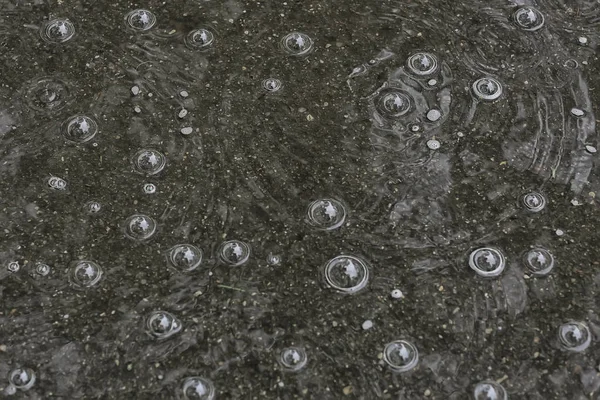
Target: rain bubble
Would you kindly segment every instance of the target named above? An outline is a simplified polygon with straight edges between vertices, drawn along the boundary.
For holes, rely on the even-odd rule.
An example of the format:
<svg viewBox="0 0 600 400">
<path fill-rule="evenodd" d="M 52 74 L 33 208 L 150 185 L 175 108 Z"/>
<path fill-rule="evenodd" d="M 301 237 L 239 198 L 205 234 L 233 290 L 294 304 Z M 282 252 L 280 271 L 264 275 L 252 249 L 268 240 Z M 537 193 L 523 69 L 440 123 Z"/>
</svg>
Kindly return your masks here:
<svg viewBox="0 0 600 400">
<path fill-rule="evenodd" d="M 184 399 L 189 400 L 211 400 L 215 399 L 215 389 L 213 383 L 209 380 L 205 378 L 201 377 L 189 377 L 184 380 L 182 391 Z"/>
<path fill-rule="evenodd" d="M 405 372 L 411 370 L 418 364 L 419 356 L 417 348 L 412 344 L 403 340 L 397 340 L 386 345 L 383 352 L 383 360 L 394 370 L 398 372 Z"/>
<path fill-rule="evenodd" d="M 308 54 L 312 50 L 313 46 L 313 42 L 311 38 L 307 35 L 303 33 L 297 32 L 292 32 L 285 36 L 282 40 L 282 45 L 284 50 L 290 54 L 298 56 Z"/>
<path fill-rule="evenodd" d="M 236 240 L 227 241 L 222 243 L 219 249 L 219 257 L 221 261 L 230 266 L 239 266 L 245 263 L 249 259 L 250 253 L 250 249 L 249 245 L 241 241 Z"/>
<path fill-rule="evenodd" d="M 13 262 L 8 263 L 7 268 L 9 272 L 15 273 L 19 271 L 20 270 L 20 266 L 18 262 L 15 261 Z"/>
<path fill-rule="evenodd" d="M 324 272 L 326 282 L 333 288 L 339 291 L 347 293 L 354 293 L 362 289 L 367 285 L 369 277 L 369 270 L 367 264 L 362 260 L 356 257 L 343 255 L 334 258 L 325 265 Z"/>
<path fill-rule="evenodd" d="M 146 194 L 154 194 L 156 191 L 156 185 L 155 185 L 151 183 L 147 183 L 143 185 L 143 192 Z"/>
<path fill-rule="evenodd" d="M 93 214 L 94 214 L 98 213 L 101 209 L 102 207 L 100 203 L 95 201 L 91 201 L 87 203 L 86 203 L 85 207 L 88 213 Z"/>
<path fill-rule="evenodd" d="M 483 247 L 473 251 L 469 257 L 469 266 L 479 275 L 483 277 L 495 277 L 501 274 L 505 267 L 506 263 L 504 255 L 496 248 Z"/>
<path fill-rule="evenodd" d="M 534 212 L 539 212 L 544 209 L 546 204 L 546 200 L 544 196 L 540 193 L 536 192 L 531 192 L 524 195 L 522 199 L 523 206 L 529 211 Z"/>
<path fill-rule="evenodd" d="M 73 24 L 67 19 L 55 19 L 46 23 L 41 32 L 40 32 L 43 39 L 49 42 L 56 43 L 63 43 L 71 39 L 75 34 L 75 28 Z"/>
<path fill-rule="evenodd" d="M 441 146 L 440 142 L 439 141 L 434 139 L 431 139 L 427 141 L 427 147 L 432 150 L 438 150 Z"/>
<path fill-rule="evenodd" d="M 36 379 L 35 372 L 29 368 L 16 368 L 9 373 L 9 382 L 17 389 L 25 391 L 31 389 L 35 383 Z"/>
<path fill-rule="evenodd" d="M 34 109 L 40 111 L 57 111 L 63 108 L 67 103 L 70 98 L 69 90 L 66 84 L 59 80 L 52 78 L 43 78 L 34 82 L 29 88 L 26 95 L 26 99 L 29 106 Z"/>
<path fill-rule="evenodd" d="M 345 222 L 346 216 L 346 211 L 343 205 L 338 201 L 334 199 L 320 199 L 311 203 L 308 208 L 308 222 L 315 227 L 324 230 L 331 230 L 339 228 Z"/>
<path fill-rule="evenodd" d="M 39 275 L 42 276 L 46 276 L 50 274 L 51 268 L 49 265 L 42 263 L 38 263 L 35 268 L 35 272 Z"/>
<path fill-rule="evenodd" d="M 502 94 L 502 87 L 501 83 L 497 80 L 493 78 L 489 77 L 485 77 L 477 80 L 473 83 L 472 88 L 474 95 L 481 100 L 492 101 L 498 99 Z"/>
<path fill-rule="evenodd" d="M 438 65 L 437 57 L 429 53 L 416 53 L 408 58 L 407 64 L 408 68 L 413 74 L 421 76 L 430 75 L 437 71 Z"/>
<path fill-rule="evenodd" d="M 473 395 L 475 400 L 507 400 L 507 394 L 503 386 L 494 381 L 489 380 L 487 381 L 483 381 L 476 384 L 473 391 Z"/>
<path fill-rule="evenodd" d="M 191 30 L 187 35 L 185 39 L 185 43 L 189 48 L 197 50 L 207 50 L 211 48 L 214 44 L 215 38 L 214 34 L 209 30 L 202 28 L 201 29 Z"/>
<path fill-rule="evenodd" d="M 155 150 L 149 149 L 143 149 L 136 153 L 133 160 L 134 164 L 138 171 L 144 174 L 149 175 L 153 175 L 157 174 L 163 170 L 166 164 L 166 157 L 160 152 Z"/>
<path fill-rule="evenodd" d="M 126 235 L 132 239 L 139 240 L 145 240 L 150 238 L 156 231 L 157 226 L 156 221 L 152 218 L 145 215 L 137 214 L 129 217 L 126 221 L 125 225 L 125 229 Z"/>
<path fill-rule="evenodd" d="M 268 92 L 272 92 L 271 93 L 280 91 L 282 89 L 283 85 L 282 81 L 276 78 L 268 78 L 264 80 L 263 79 L 262 85 L 263 89 Z"/>
<path fill-rule="evenodd" d="M 570 111 L 571 114 L 576 117 L 580 117 L 584 115 L 585 113 L 584 111 L 578 108 L 572 108 Z"/>
<path fill-rule="evenodd" d="M 282 260 L 280 255 L 279 254 L 269 253 L 266 260 L 268 265 L 275 266 L 276 266 L 280 265 Z"/>
<path fill-rule="evenodd" d="M 307 355 L 304 349 L 299 347 L 287 347 L 280 352 L 279 357 L 279 362 L 285 370 L 293 371 L 297 371 L 301 369 L 306 365 L 307 361 Z"/>
<path fill-rule="evenodd" d="M 379 114 L 385 117 L 399 117 L 408 113 L 411 109 L 412 101 L 410 95 L 398 89 L 393 88 L 389 88 L 381 91 L 375 101 L 375 106 Z"/>
<path fill-rule="evenodd" d="M 48 184 L 50 188 L 63 191 L 67 189 L 67 183 L 64 179 L 57 177 L 51 176 L 48 180 Z"/>
<path fill-rule="evenodd" d="M 83 115 L 78 115 L 70 118 L 64 123 L 62 128 L 63 134 L 67 140 L 79 143 L 85 143 L 92 139 L 98 131 L 97 123 L 90 117 Z"/>
<path fill-rule="evenodd" d="M 434 122 L 439 120 L 441 117 L 441 113 L 439 110 L 435 109 L 432 109 L 427 112 L 426 117 L 430 122 Z"/>
<path fill-rule="evenodd" d="M 554 258 L 552 254 L 547 250 L 543 248 L 534 248 L 525 253 L 523 257 L 523 261 L 526 267 L 533 275 L 542 276 L 548 275 L 554 267 Z"/>
<path fill-rule="evenodd" d="M 391 292 L 391 297 L 395 299 L 401 299 L 405 296 L 404 295 L 401 290 L 397 289 L 393 289 Z"/>
<path fill-rule="evenodd" d="M 513 15 L 513 18 L 517 26 L 524 30 L 529 31 L 535 31 L 540 29 L 544 24 L 544 17 L 542 13 L 536 9 L 532 7 L 527 6 L 518 9 Z"/>
<path fill-rule="evenodd" d="M 136 10 L 132 11 L 126 15 L 126 20 L 128 24 L 132 29 L 140 31 L 146 31 L 150 29 L 155 25 L 156 21 L 156 16 L 151 12 L 147 10 L 141 9 Z"/>
<path fill-rule="evenodd" d="M 560 343 L 563 349 L 575 352 L 581 352 L 587 349 L 591 343 L 591 334 L 589 328 L 585 323 L 576 321 L 570 321 L 560 326 L 559 329 L 558 335 Z"/>
<path fill-rule="evenodd" d="M 146 322 L 147 329 L 149 334 L 158 339 L 165 339 L 179 332 L 183 328 L 180 320 L 170 313 L 165 311 L 154 311 L 149 316 Z"/>
<path fill-rule="evenodd" d="M 84 260 L 73 263 L 70 269 L 69 278 L 72 284 L 76 286 L 84 288 L 91 287 L 95 285 L 101 280 L 103 273 L 102 268 L 96 263 L 92 261 L 87 261 Z"/>
<path fill-rule="evenodd" d="M 203 257 L 203 253 L 200 249 L 193 245 L 187 244 L 180 244 L 171 248 L 168 253 L 168 260 L 170 264 L 178 270 L 184 272 L 188 272 L 194 270 L 201 264 Z"/>
</svg>

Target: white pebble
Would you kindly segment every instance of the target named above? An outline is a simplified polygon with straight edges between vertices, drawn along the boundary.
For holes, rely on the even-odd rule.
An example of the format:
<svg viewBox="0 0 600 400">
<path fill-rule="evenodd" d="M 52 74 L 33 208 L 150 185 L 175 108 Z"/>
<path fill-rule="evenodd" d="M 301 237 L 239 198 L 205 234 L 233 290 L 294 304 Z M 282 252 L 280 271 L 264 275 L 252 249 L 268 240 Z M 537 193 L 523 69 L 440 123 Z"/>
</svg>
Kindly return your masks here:
<svg viewBox="0 0 600 400">
<path fill-rule="evenodd" d="M 184 107 L 178 114 L 178 117 L 181 118 L 185 118 L 187 116 L 188 112 Z"/>
<path fill-rule="evenodd" d="M 131 88 L 131 91 L 134 96 L 137 96 L 140 92 L 140 88 L 136 85 Z"/>
<path fill-rule="evenodd" d="M 367 320 L 363 322 L 362 326 L 363 330 L 367 330 L 373 327 L 373 322 L 371 320 Z"/>
<path fill-rule="evenodd" d="M 404 297 L 404 296 L 401 290 L 397 289 L 395 289 L 391 291 L 391 297 L 395 299 L 400 299 Z"/>
<path fill-rule="evenodd" d="M 181 129 L 181 133 L 184 135 L 188 135 L 192 133 L 193 132 L 193 128 L 191 127 L 185 127 Z"/>
</svg>

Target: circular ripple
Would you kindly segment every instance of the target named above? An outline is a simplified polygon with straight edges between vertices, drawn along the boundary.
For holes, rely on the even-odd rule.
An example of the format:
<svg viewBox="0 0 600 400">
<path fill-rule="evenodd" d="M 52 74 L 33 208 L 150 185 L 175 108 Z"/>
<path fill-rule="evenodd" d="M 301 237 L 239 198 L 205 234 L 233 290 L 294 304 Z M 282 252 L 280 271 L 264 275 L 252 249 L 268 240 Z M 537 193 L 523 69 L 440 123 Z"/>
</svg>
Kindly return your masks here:
<svg viewBox="0 0 600 400">
<path fill-rule="evenodd" d="M 48 186 L 53 189 L 62 191 L 66 190 L 67 186 L 67 182 L 63 179 L 58 177 L 51 176 L 48 180 Z"/>
<path fill-rule="evenodd" d="M 67 104 L 70 99 L 70 93 L 66 84 L 60 80 L 52 78 L 43 78 L 34 82 L 28 89 L 26 95 L 27 104 L 33 109 L 46 112 L 57 111 L 61 109 Z"/>
<path fill-rule="evenodd" d="M 279 357 L 279 362 L 284 369 L 291 371 L 297 371 L 301 369 L 306 365 L 307 361 L 307 355 L 304 349 L 299 347 L 287 347 L 280 352 Z"/>
<path fill-rule="evenodd" d="M 417 348 L 409 342 L 402 340 L 398 340 L 387 344 L 384 349 L 383 354 L 383 360 L 394 370 L 398 372 L 405 372 L 411 370 L 418 364 L 419 356 Z"/>
<path fill-rule="evenodd" d="M 312 51 L 313 47 L 313 42 L 311 38 L 307 35 L 303 33 L 297 32 L 292 32 L 285 36 L 282 40 L 282 46 L 285 51 L 290 54 L 298 56 L 307 54 Z"/>
<path fill-rule="evenodd" d="M 67 19 L 55 19 L 46 23 L 42 29 L 40 33 L 43 39 L 49 42 L 56 43 L 63 43 L 71 39 L 75 34 L 75 28 L 73 24 Z"/>
<path fill-rule="evenodd" d="M 9 382 L 16 388 L 24 391 L 32 388 L 35 383 L 36 379 L 36 374 L 32 369 L 28 368 L 17 368 L 12 370 L 9 374 Z"/>
<path fill-rule="evenodd" d="M 505 268 L 506 262 L 504 255 L 496 248 L 483 247 L 473 251 L 469 257 L 469 266 L 479 275 L 485 277 L 494 277 L 500 275 Z"/>
<path fill-rule="evenodd" d="M 563 349 L 575 352 L 581 352 L 587 349 L 591 343 L 591 334 L 589 328 L 585 323 L 576 321 L 570 321 L 560 326 L 558 333 L 559 341 Z"/>
<path fill-rule="evenodd" d="M 177 333 L 182 329 L 182 325 L 178 318 L 177 318 L 171 313 L 164 311 L 154 311 L 149 316 L 146 322 L 146 326 L 149 334 L 158 339 L 165 339 Z"/>
<path fill-rule="evenodd" d="M 227 241 L 222 243 L 219 249 L 219 257 L 221 261 L 230 266 L 239 266 L 243 264 L 248 261 L 250 254 L 250 249 L 249 245 L 241 241 L 236 240 Z"/>
<path fill-rule="evenodd" d="M 522 29 L 528 31 L 535 31 L 540 29 L 544 24 L 545 19 L 542 13 L 538 10 L 532 7 L 521 7 L 513 14 L 513 18 L 517 26 Z"/>
<path fill-rule="evenodd" d="M 133 159 L 134 164 L 137 170 L 142 173 L 149 176 L 158 174 L 163 170 L 166 164 L 166 157 L 161 152 L 151 149 L 143 149 L 136 153 Z"/>
<path fill-rule="evenodd" d="M 529 211 L 534 212 L 538 212 L 542 211 L 545 207 L 546 203 L 546 199 L 541 193 L 535 192 L 531 192 L 526 194 L 522 198 L 522 203 L 525 208 Z"/>
<path fill-rule="evenodd" d="M 282 89 L 283 85 L 282 81 L 276 78 L 268 78 L 264 80 L 263 79 L 262 85 L 263 89 L 268 92 L 274 93 L 279 91 Z"/>
<path fill-rule="evenodd" d="M 473 391 L 473 395 L 475 400 L 508 400 L 507 394 L 503 386 L 494 381 L 488 380 L 487 381 L 483 381 L 476 384 Z"/>
<path fill-rule="evenodd" d="M 214 34 L 209 30 L 202 28 L 200 29 L 193 30 L 187 34 L 185 38 L 185 42 L 188 47 L 192 49 L 199 50 L 207 50 L 213 46 L 215 39 Z"/>
<path fill-rule="evenodd" d="M 549 274 L 554 267 L 554 258 L 552 254 L 547 250 L 543 248 L 534 248 L 525 253 L 523 257 L 523 261 L 527 269 L 533 274 L 539 276 L 544 276 Z"/>
<path fill-rule="evenodd" d="M 346 211 L 343 205 L 338 201 L 334 199 L 320 199 L 311 203 L 308 208 L 308 222 L 314 227 L 325 230 L 332 230 L 342 226 L 346 218 Z"/>
<path fill-rule="evenodd" d="M 70 269 L 69 278 L 72 284 L 79 287 L 84 288 L 88 288 L 94 286 L 101 280 L 103 273 L 102 268 L 96 263 L 92 261 L 87 261 L 78 261 L 73 264 Z"/>
<path fill-rule="evenodd" d="M 62 130 L 64 136 L 67 140 L 78 143 L 84 143 L 89 141 L 94 138 L 98 131 L 97 123 L 90 117 L 83 115 L 77 115 L 71 117 L 63 123 Z"/>
<path fill-rule="evenodd" d="M 215 388 L 213 383 L 209 380 L 205 378 L 201 377 L 189 377 L 184 380 L 182 390 L 184 399 L 189 400 L 211 400 L 215 399 Z"/>
<path fill-rule="evenodd" d="M 402 116 L 406 114 L 411 110 L 413 101 L 410 95 L 398 89 L 392 88 L 382 89 L 375 101 L 375 108 L 381 116 L 394 118 Z"/>
<path fill-rule="evenodd" d="M 438 65 L 437 57 L 432 54 L 428 53 L 416 53 L 408 58 L 407 63 L 409 71 L 416 75 L 423 76 L 430 75 L 437 71 Z"/>
<path fill-rule="evenodd" d="M 490 101 L 496 100 L 501 96 L 503 91 L 501 83 L 497 80 L 493 78 L 489 77 L 485 77 L 477 80 L 473 83 L 472 88 L 474 95 L 481 100 Z"/>
<path fill-rule="evenodd" d="M 125 231 L 127 236 L 132 239 L 137 240 L 145 240 L 150 238 L 156 231 L 157 226 L 156 221 L 152 218 L 145 215 L 138 214 L 130 216 L 126 221 L 125 226 Z"/>
<path fill-rule="evenodd" d="M 188 244 L 178 244 L 171 248 L 168 253 L 168 260 L 170 264 L 178 270 L 184 272 L 188 272 L 194 270 L 201 264 L 203 257 L 203 252 L 195 246 Z"/>
<path fill-rule="evenodd" d="M 369 270 L 367 264 L 362 260 L 356 257 L 343 255 L 334 258 L 325 265 L 324 272 L 326 283 L 333 288 L 339 291 L 347 293 L 354 293 L 362 289 L 367 285 L 369 277 Z"/>
<path fill-rule="evenodd" d="M 150 29 L 155 25 L 156 21 L 156 16 L 150 11 L 142 9 L 138 9 L 130 12 L 126 15 L 126 20 L 129 27 L 135 30 L 140 31 L 146 31 Z"/>
</svg>

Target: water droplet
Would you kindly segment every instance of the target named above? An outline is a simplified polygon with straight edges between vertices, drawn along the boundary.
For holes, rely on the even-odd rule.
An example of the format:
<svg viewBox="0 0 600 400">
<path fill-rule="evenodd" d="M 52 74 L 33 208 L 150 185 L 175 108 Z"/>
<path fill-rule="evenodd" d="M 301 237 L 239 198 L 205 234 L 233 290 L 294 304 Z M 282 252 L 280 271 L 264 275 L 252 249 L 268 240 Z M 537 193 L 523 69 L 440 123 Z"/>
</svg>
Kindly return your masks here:
<svg viewBox="0 0 600 400">
<path fill-rule="evenodd" d="M 283 85 L 282 81 L 276 78 L 268 78 L 264 80 L 263 79 L 262 85 L 263 89 L 268 92 L 274 93 L 279 91 L 282 89 Z"/>
<path fill-rule="evenodd" d="M 154 311 L 149 316 L 146 322 L 147 329 L 149 334 L 158 339 L 165 339 L 179 332 L 183 328 L 180 320 L 170 313 L 165 311 Z"/>
<path fill-rule="evenodd" d="M 152 194 L 156 193 L 157 188 L 155 187 L 157 186 L 151 183 L 147 183 L 143 185 L 143 192 L 146 194 Z"/>
<path fill-rule="evenodd" d="M 495 277 L 501 274 L 505 267 L 506 263 L 505 257 L 499 250 L 495 248 L 484 247 L 474 250 L 469 257 L 469 266 L 479 275 L 483 277 Z"/>
<path fill-rule="evenodd" d="M 325 230 L 332 230 L 338 228 L 344 224 L 346 217 L 346 211 L 343 205 L 338 201 L 334 199 L 320 199 L 311 203 L 308 208 L 308 222 L 314 227 Z"/>
<path fill-rule="evenodd" d="M 69 279 L 71 283 L 80 288 L 88 288 L 96 285 L 101 280 L 103 273 L 102 268 L 96 263 L 92 261 L 87 261 L 83 260 L 72 263 L 69 274 Z"/>
<path fill-rule="evenodd" d="M 563 349 L 575 352 L 581 352 L 587 349 L 591 343 L 591 334 L 589 328 L 585 323 L 576 321 L 569 321 L 559 327 L 558 333 L 559 341 Z"/>
<path fill-rule="evenodd" d="M 135 240 L 146 240 L 150 238 L 156 231 L 157 225 L 155 220 L 148 216 L 139 214 L 130 216 L 125 223 L 125 232 L 128 237 Z"/>
<path fill-rule="evenodd" d="M 494 381 L 489 380 L 477 383 L 474 388 L 473 395 L 475 400 L 507 400 L 507 394 L 505 390 L 501 385 Z"/>
<path fill-rule="evenodd" d="M 367 264 L 362 260 L 356 257 L 342 255 L 332 259 L 325 265 L 324 272 L 326 282 L 333 288 L 341 292 L 350 293 L 355 293 L 362 289 L 367 285 L 369 278 L 369 270 Z"/>
<path fill-rule="evenodd" d="M 438 65 L 437 57 L 432 54 L 428 53 L 416 53 L 408 58 L 407 64 L 409 71 L 416 75 L 423 76 L 430 75 L 437 71 Z"/>
<path fill-rule="evenodd" d="M 524 254 L 523 259 L 525 266 L 531 273 L 537 276 L 544 276 L 549 274 L 554 267 L 554 258 L 552 254 L 547 250 L 543 248 L 535 248 L 530 250 Z"/>
<path fill-rule="evenodd" d="M 585 113 L 584 111 L 578 108 L 572 108 L 570 111 L 571 114 L 576 117 L 580 117 L 584 115 Z"/>
<path fill-rule="evenodd" d="M 9 373 L 9 380 L 10 384 L 14 385 L 17 389 L 25 391 L 33 387 L 36 380 L 36 374 L 32 369 L 28 368 L 16 368 Z"/>
<path fill-rule="evenodd" d="M 43 111 L 47 112 L 60 110 L 67 104 L 70 97 L 69 89 L 64 82 L 53 78 L 41 78 L 33 83 L 28 89 L 26 95 L 27 104 L 32 108 L 38 111 Z"/>
<path fill-rule="evenodd" d="M 397 289 L 395 289 L 391 291 L 391 297 L 395 299 L 400 299 L 404 297 L 404 295 L 401 290 Z"/>
<path fill-rule="evenodd" d="M 270 252 L 267 256 L 267 264 L 272 266 L 276 266 L 280 265 L 282 260 L 280 255 L 271 253 Z"/>
<path fill-rule="evenodd" d="M 7 268 L 8 271 L 14 273 L 18 272 L 20 270 L 20 266 L 18 262 L 15 261 L 13 262 L 8 263 Z"/>
<path fill-rule="evenodd" d="M 102 208 L 100 203 L 95 201 L 91 201 L 87 203 L 86 203 L 85 207 L 88 213 L 93 214 L 94 214 L 98 213 L 101 209 Z"/>
<path fill-rule="evenodd" d="M 67 140 L 78 143 L 85 143 L 92 139 L 98 131 L 97 123 L 90 117 L 83 115 L 76 115 L 65 121 L 62 128 L 63 134 Z"/>
<path fill-rule="evenodd" d="M 42 28 L 40 32 L 41 36 L 45 41 L 55 43 L 63 43 L 71 39 L 75 34 L 75 28 L 73 24 L 67 19 L 55 19 L 46 23 Z"/>
<path fill-rule="evenodd" d="M 170 264 L 178 270 L 184 272 L 188 272 L 194 270 L 201 264 L 203 257 L 203 253 L 200 249 L 193 245 L 187 244 L 178 244 L 171 248 L 168 253 L 168 260 Z"/>
<path fill-rule="evenodd" d="M 513 15 L 513 18 L 517 26 L 524 30 L 529 31 L 535 31 L 540 29 L 544 24 L 545 19 L 542 13 L 536 9 L 532 7 L 527 6 L 517 9 Z"/>
<path fill-rule="evenodd" d="M 393 118 L 402 116 L 408 113 L 412 107 L 412 99 L 409 94 L 395 88 L 386 88 L 381 91 L 375 101 L 375 106 L 378 113 L 384 117 L 389 117 Z"/>
<path fill-rule="evenodd" d="M 250 256 L 250 249 L 249 245 L 241 241 L 237 240 L 225 241 L 227 242 L 222 243 L 219 249 L 219 257 L 221 261 L 230 266 L 239 266 L 247 262 Z"/>
<path fill-rule="evenodd" d="M 526 194 L 522 197 L 522 201 L 523 205 L 528 211 L 535 212 L 539 212 L 544 209 L 546 204 L 546 200 L 544 196 L 540 193 L 536 192 L 531 192 Z"/>
<path fill-rule="evenodd" d="M 474 95 L 481 100 L 492 101 L 497 99 L 501 96 L 503 91 L 501 83 L 497 80 L 493 78 L 489 77 L 485 77 L 477 80 L 473 83 L 472 88 Z"/>
<path fill-rule="evenodd" d="M 292 371 L 297 371 L 303 368 L 307 363 L 307 355 L 304 349 L 300 347 L 287 347 L 280 352 L 279 359 L 280 364 L 287 370 Z"/>
<path fill-rule="evenodd" d="M 37 274 L 41 276 L 46 276 L 50 274 L 51 268 L 49 265 L 42 263 L 38 263 L 37 265 L 36 263 L 35 271 Z"/>
<path fill-rule="evenodd" d="M 214 34 L 209 30 L 203 28 L 199 29 L 193 30 L 189 32 L 185 39 L 185 42 L 188 47 L 195 50 L 202 50 L 204 51 L 209 49 L 213 46 L 215 39 Z"/>
<path fill-rule="evenodd" d="M 313 42 L 311 38 L 307 35 L 303 33 L 297 32 L 292 32 L 285 36 L 282 40 L 282 45 L 284 50 L 290 54 L 298 56 L 307 54 L 312 51 L 313 47 Z"/>
<path fill-rule="evenodd" d="M 439 110 L 435 109 L 432 109 L 427 112 L 426 117 L 429 121 L 433 122 L 438 121 L 441 117 L 441 113 Z"/>
<path fill-rule="evenodd" d="M 440 148 L 441 146 L 440 142 L 438 140 L 432 139 L 427 141 L 427 147 L 432 150 L 436 150 Z"/>
<path fill-rule="evenodd" d="M 135 30 L 140 31 L 146 31 L 150 29 L 155 25 L 156 21 L 156 16 L 151 12 L 147 10 L 142 9 L 138 9 L 130 12 L 126 15 L 126 20 L 129 27 Z"/>
<path fill-rule="evenodd" d="M 215 389 L 213 383 L 209 380 L 205 378 L 201 377 L 189 377 L 184 380 L 182 391 L 184 399 L 189 400 L 215 400 Z"/>
<path fill-rule="evenodd" d="M 55 190 L 59 190 L 62 191 L 66 190 L 67 186 L 67 182 L 63 179 L 58 177 L 51 176 L 48 180 L 48 183 L 49 187 Z"/>
<path fill-rule="evenodd" d="M 133 159 L 136 169 L 140 172 L 147 175 L 153 175 L 157 174 L 163 170 L 166 164 L 166 157 L 160 152 L 155 150 L 149 149 L 143 149 L 136 153 Z"/>
<path fill-rule="evenodd" d="M 383 360 L 394 370 L 398 372 L 405 372 L 411 370 L 418 364 L 419 356 L 417 348 L 412 344 L 403 340 L 397 340 L 386 345 L 383 352 Z"/>
</svg>

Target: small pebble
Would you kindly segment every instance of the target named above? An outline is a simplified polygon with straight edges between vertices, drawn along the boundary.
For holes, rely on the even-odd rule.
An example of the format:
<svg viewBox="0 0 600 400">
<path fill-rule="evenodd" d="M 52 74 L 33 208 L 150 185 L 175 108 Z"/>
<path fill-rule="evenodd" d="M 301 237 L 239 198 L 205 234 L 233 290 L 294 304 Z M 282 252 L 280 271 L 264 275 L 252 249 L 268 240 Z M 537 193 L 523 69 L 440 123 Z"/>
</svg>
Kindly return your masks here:
<svg viewBox="0 0 600 400">
<path fill-rule="evenodd" d="M 586 45 L 588 42 L 588 38 L 583 36 L 580 36 L 578 39 L 579 44 L 584 45 Z"/>
<path fill-rule="evenodd" d="M 426 116 L 429 121 L 434 122 L 440 119 L 441 115 L 440 111 L 436 109 L 432 109 L 428 111 Z"/>
<path fill-rule="evenodd" d="M 185 118 L 187 116 L 188 112 L 185 108 L 181 109 L 177 116 L 180 118 Z"/>
<path fill-rule="evenodd" d="M 371 320 L 367 320 L 363 322 L 362 326 L 363 330 L 367 330 L 372 328 L 373 326 L 373 322 Z"/>
<path fill-rule="evenodd" d="M 427 147 L 432 150 L 436 150 L 440 148 L 441 146 L 440 142 L 434 139 L 432 139 L 427 141 Z"/>
<path fill-rule="evenodd" d="M 401 290 L 397 289 L 395 289 L 391 291 L 391 297 L 395 299 L 400 299 L 404 297 L 404 296 Z"/>
<path fill-rule="evenodd" d="M 587 152 L 591 154 L 595 154 L 597 151 L 597 149 L 593 146 L 589 145 L 585 145 L 587 146 L 585 147 Z"/>
<path fill-rule="evenodd" d="M 183 90 L 181 91 L 180 92 L 180 96 L 184 98 L 186 98 L 190 95 L 189 94 L 187 91 Z"/>
<path fill-rule="evenodd" d="M 181 129 L 181 133 L 184 135 L 188 135 L 192 133 L 193 132 L 193 128 L 191 127 L 185 127 Z"/>
<path fill-rule="evenodd" d="M 133 86 L 131 89 L 132 94 L 135 96 L 137 96 L 140 92 L 140 88 L 137 86 Z"/>
<path fill-rule="evenodd" d="M 584 111 L 580 109 L 576 108 L 572 108 L 570 111 L 573 116 L 580 117 L 584 115 Z"/>
</svg>

